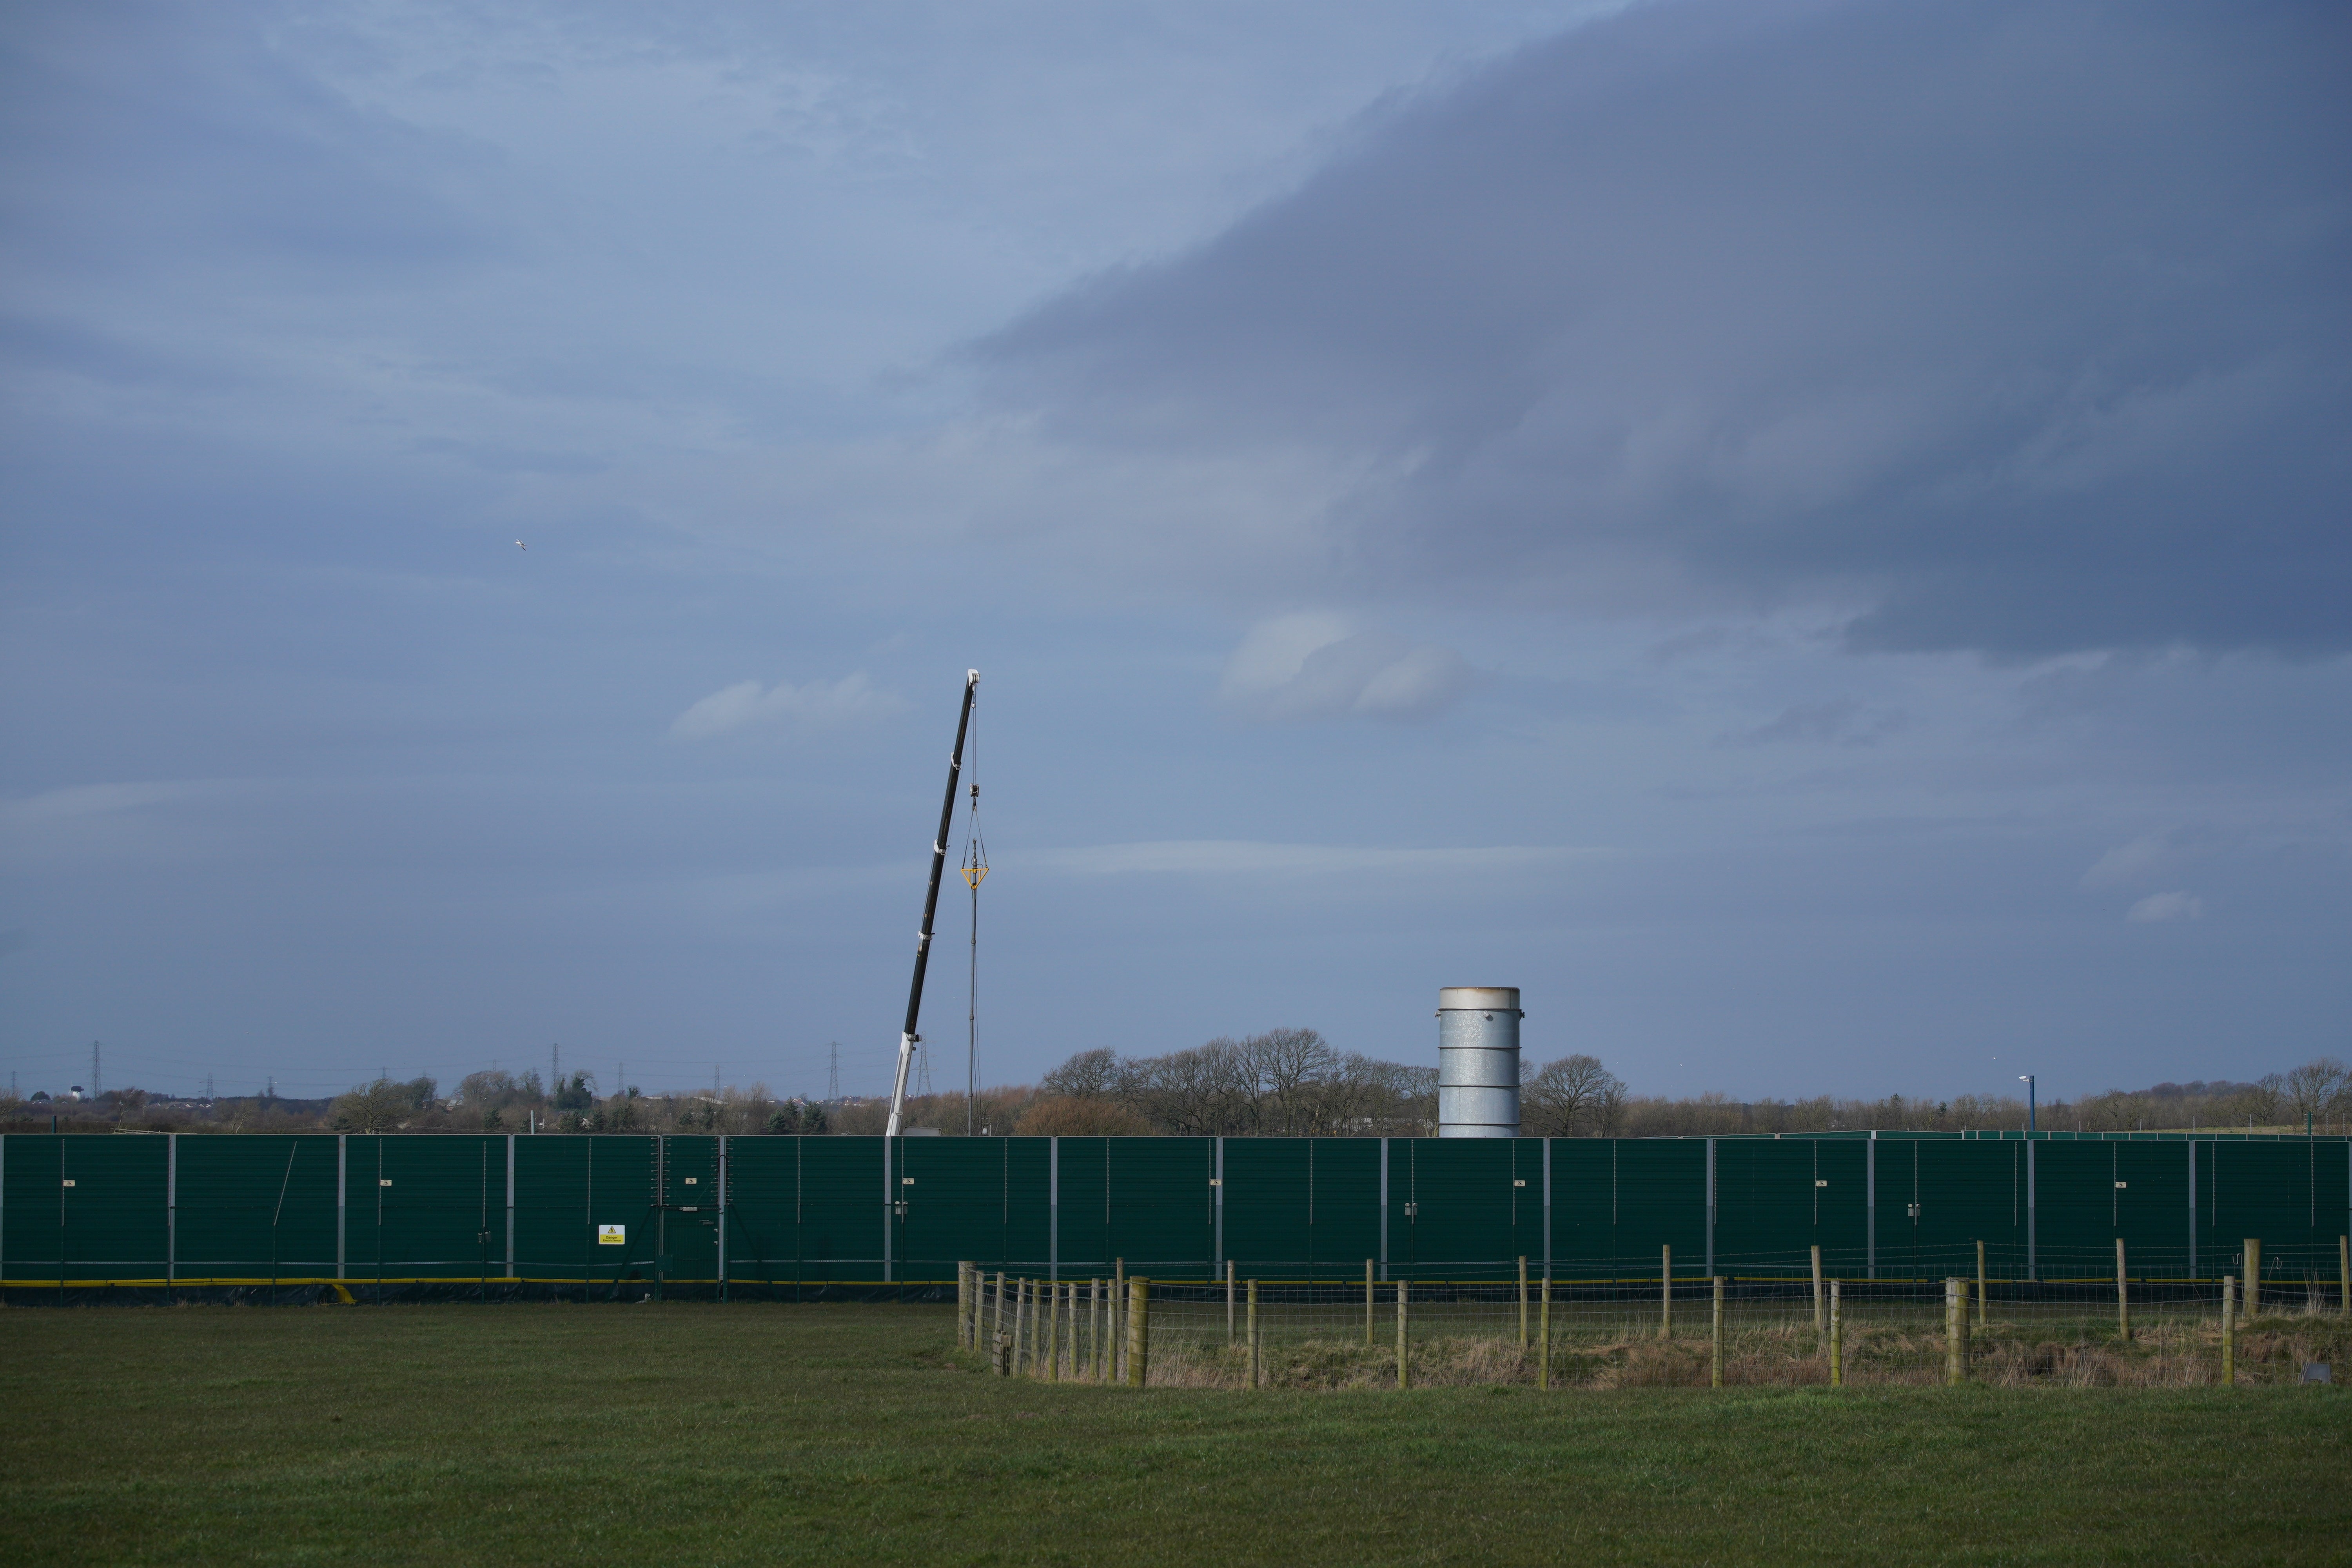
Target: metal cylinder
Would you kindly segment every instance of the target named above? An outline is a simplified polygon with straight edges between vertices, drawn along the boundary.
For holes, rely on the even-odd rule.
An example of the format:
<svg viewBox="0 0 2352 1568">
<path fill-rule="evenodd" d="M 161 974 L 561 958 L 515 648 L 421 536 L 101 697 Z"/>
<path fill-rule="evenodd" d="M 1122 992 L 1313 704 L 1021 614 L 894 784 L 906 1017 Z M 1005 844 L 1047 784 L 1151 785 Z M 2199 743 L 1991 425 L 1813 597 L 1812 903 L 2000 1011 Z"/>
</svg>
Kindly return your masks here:
<svg viewBox="0 0 2352 1568">
<path fill-rule="evenodd" d="M 1517 987 L 1442 987 L 1439 1009 L 1439 1136 L 1514 1138 L 1519 1132 L 1519 992 Z"/>
</svg>

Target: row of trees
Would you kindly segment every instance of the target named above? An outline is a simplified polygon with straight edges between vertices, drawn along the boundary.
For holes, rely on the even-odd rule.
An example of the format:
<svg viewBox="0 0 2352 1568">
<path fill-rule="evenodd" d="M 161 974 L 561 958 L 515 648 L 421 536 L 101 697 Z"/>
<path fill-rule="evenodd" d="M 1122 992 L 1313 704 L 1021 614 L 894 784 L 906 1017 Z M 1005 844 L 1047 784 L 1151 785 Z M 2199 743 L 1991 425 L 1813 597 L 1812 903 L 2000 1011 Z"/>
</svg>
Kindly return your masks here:
<svg viewBox="0 0 2352 1568">
<path fill-rule="evenodd" d="M 1437 1070 L 1339 1052 L 1313 1029 L 1278 1029 L 1156 1056 L 1127 1057 L 1104 1047 L 1080 1051 L 1033 1085 L 930 1096 L 909 1100 L 908 1124 L 940 1131 L 1030 1135 L 1427 1136 L 1437 1131 Z M 325 1104 L 253 1098 L 199 1119 L 135 1089 L 115 1089 L 93 1101 L 33 1104 L 0 1095 L 0 1127 L 44 1128 L 53 1109 L 75 1130 L 435 1131 L 880 1133 L 887 1107 L 877 1100 L 829 1104 L 774 1096 L 761 1084 L 709 1094 L 646 1096 L 633 1085 L 604 1096 L 592 1074 L 576 1073 L 551 1087 L 535 1072 L 468 1074 L 447 1099 L 432 1078 L 365 1083 Z M 1660 1136 L 1881 1130 L 2023 1130 L 2029 1117 L 2023 1100 L 2009 1096 L 1737 1101 L 1717 1093 L 1681 1099 L 1634 1096 L 1596 1057 L 1577 1053 L 1522 1073 L 1522 1131 L 1530 1136 Z M 2201 1081 L 2043 1102 L 2038 1115 L 2042 1129 L 2100 1131 L 2202 1128 L 2343 1131 L 2352 1121 L 2352 1071 L 2330 1058 L 2251 1082 Z"/>
</svg>

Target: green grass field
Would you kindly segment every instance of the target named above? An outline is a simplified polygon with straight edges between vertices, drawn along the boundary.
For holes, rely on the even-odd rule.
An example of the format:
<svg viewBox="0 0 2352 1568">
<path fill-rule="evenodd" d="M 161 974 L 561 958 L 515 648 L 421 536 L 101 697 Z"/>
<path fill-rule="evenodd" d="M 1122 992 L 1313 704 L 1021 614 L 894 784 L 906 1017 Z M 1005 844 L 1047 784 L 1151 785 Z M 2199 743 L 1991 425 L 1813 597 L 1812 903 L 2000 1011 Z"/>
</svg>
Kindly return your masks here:
<svg viewBox="0 0 2352 1568">
<path fill-rule="evenodd" d="M 2352 1399 L 2340 1388 L 1536 1391 L 1475 1387 L 1313 1393 L 1118 1389 L 994 1380 L 953 1349 L 950 1310 L 898 1306 L 644 1305 L 10 1310 L 0 1384 L 1 1544 L 8 1562 L 967 1563 L 2343 1563 L 2352 1556 Z"/>
</svg>

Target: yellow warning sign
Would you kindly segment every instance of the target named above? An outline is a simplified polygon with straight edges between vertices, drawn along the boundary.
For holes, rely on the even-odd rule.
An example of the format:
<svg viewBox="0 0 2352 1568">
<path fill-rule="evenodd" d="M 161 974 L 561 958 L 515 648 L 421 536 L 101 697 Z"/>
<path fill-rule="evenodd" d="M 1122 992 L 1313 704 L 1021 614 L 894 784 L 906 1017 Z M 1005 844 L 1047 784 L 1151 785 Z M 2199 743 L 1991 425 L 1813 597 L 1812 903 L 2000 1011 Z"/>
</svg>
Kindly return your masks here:
<svg viewBox="0 0 2352 1568">
<path fill-rule="evenodd" d="M 625 1226 L 622 1225 L 601 1225 L 597 1226 L 599 1245 L 625 1245 Z"/>
</svg>

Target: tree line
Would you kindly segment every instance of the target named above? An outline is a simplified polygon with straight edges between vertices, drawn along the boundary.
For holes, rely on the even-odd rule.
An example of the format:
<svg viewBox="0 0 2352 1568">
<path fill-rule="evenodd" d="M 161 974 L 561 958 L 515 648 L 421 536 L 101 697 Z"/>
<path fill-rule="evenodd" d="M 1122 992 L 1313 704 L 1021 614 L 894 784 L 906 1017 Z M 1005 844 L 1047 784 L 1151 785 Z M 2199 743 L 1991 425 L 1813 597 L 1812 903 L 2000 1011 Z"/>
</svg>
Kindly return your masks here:
<svg viewBox="0 0 2352 1568">
<path fill-rule="evenodd" d="M 1078 1051 L 1034 1084 L 1003 1087 L 910 1098 L 907 1124 L 943 1133 L 1046 1135 L 1433 1136 L 1437 1130 L 1437 1069 L 1339 1051 L 1312 1028 L 1281 1028 L 1157 1055 L 1129 1056 L 1104 1047 Z M 550 1082 L 536 1073 L 470 1073 L 446 1097 L 436 1079 L 377 1079 L 322 1102 L 254 1097 L 193 1103 L 122 1088 L 86 1101 L 0 1099 L 0 1130 L 44 1131 L 53 1113 L 65 1130 L 186 1131 L 881 1133 L 887 1103 L 876 1099 L 825 1102 L 774 1095 L 763 1085 L 652 1096 L 631 1085 L 604 1094 L 591 1072 Z M 2026 1101 L 2015 1096 L 1819 1098 L 1742 1101 L 1715 1092 L 1691 1097 L 1637 1096 L 1593 1055 L 1576 1053 L 1522 1068 L 1522 1132 L 1528 1136 L 1692 1136 L 1861 1131 L 2020 1131 L 2029 1122 Z M 2206 1080 L 2047 1100 L 2038 1107 L 2043 1131 L 2346 1131 L 2352 1126 L 2352 1069 L 2325 1056 L 2253 1081 Z"/>
</svg>

